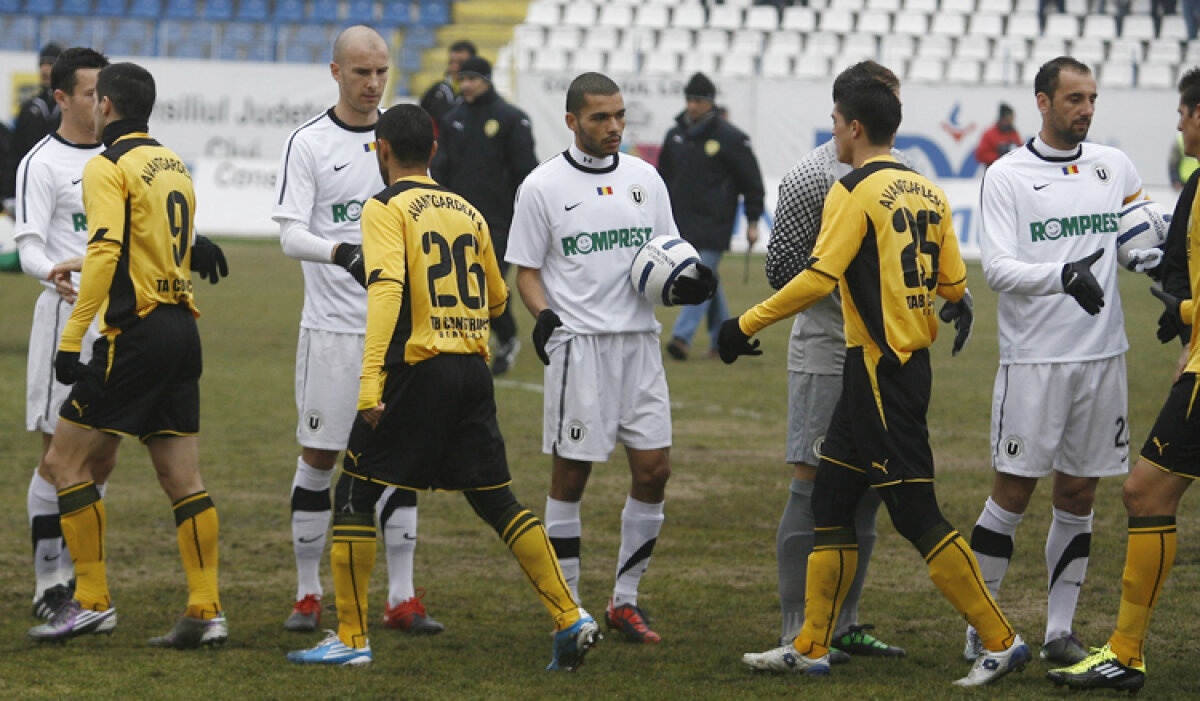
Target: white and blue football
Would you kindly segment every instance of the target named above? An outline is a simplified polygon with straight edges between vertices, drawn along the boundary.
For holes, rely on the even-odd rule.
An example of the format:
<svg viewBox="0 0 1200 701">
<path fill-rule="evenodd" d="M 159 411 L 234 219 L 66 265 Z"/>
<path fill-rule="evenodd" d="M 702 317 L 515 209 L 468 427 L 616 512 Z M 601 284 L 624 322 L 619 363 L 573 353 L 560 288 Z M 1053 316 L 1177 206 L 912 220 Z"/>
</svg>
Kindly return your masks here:
<svg viewBox="0 0 1200 701">
<path fill-rule="evenodd" d="M 660 236 L 651 239 L 640 247 L 635 255 L 630 272 L 631 282 L 636 292 L 656 306 L 671 306 L 671 290 L 675 280 L 682 276 L 698 278 L 699 254 L 693 246 L 682 238 L 674 236 Z"/>
<path fill-rule="evenodd" d="M 1117 243 L 1117 261 L 1123 267 L 1132 271 L 1136 262 L 1131 260 L 1130 252 L 1134 250 L 1145 250 L 1162 246 L 1166 241 L 1171 215 L 1162 205 L 1154 201 L 1142 200 L 1132 204 L 1122 211 L 1120 215 Z"/>
</svg>

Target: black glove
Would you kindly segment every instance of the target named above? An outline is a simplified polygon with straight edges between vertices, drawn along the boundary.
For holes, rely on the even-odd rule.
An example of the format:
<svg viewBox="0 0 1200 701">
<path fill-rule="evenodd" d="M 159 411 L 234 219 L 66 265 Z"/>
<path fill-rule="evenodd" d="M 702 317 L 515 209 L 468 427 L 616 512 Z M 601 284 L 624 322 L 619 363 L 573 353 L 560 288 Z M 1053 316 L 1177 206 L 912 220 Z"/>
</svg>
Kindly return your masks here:
<svg viewBox="0 0 1200 701">
<path fill-rule="evenodd" d="M 974 317 L 973 310 L 973 300 L 969 290 L 964 290 L 963 297 L 957 302 L 948 302 L 942 306 L 939 316 L 943 322 L 948 323 L 954 322 L 956 333 L 951 354 L 955 356 L 965 347 L 970 338 L 972 330 Z"/>
<path fill-rule="evenodd" d="M 1104 292 L 1090 270 L 1090 266 L 1098 260 L 1105 252 L 1102 248 L 1092 254 L 1080 260 L 1068 263 L 1063 266 L 1061 276 L 1064 291 L 1072 296 L 1089 315 L 1096 315 L 1104 304 L 1103 298 Z"/>
<path fill-rule="evenodd" d="M 673 305 L 692 305 L 699 304 L 710 299 L 714 296 L 718 286 L 718 282 L 712 270 L 707 266 L 697 263 L 698 278 L 694 278 L 682 275 L 676 278 L 672 285 L 670 298 Z"/>
<path fill-rule="evenodd" d="M 346 270 L 362 287 L 366 288 L 365 264 L 361 245 L 342 242 L 337 245 L 333 254 L 333 262 Z"/>
<path fill-rule="evenodd" d="M 1166 308 L 1159 318 L 1157 336 L 1161 343 L 1167 343 L 1183 334 L 1186 327 L 1180 315 L 1181 300 L 1155 285 L 1150 288 L 1150 292 L 1164 304 Z M 1182 339 L 1185 343 L 1190 339 L 1186 337 Z"/>
<path fill-rule="evenodd" d="M 532 334 L 532 339 L 536 353 L 544 365 L 549 365 L 550 361 L 545 349 L 546 344 L 555 329 L 562 326 L 562 322 L 556 313 L 551 308 L 546 308 L 539 313 Z"/>
<path fill-rule="evenodd" d="M 55 372 L 58 382 L 67 385 L 74 384 L 78 378 L 80 365 L 79 358 L 80 354 L 78 351 L 72 352 L 59 350 L 56 354 L 55 359 Z"/>
<path fill-rule="evenodd" d="M 193 244 L 191 255 L 191 270 L 198 273 L 202 279 L 208 279 L 212 285 L 218 283 L 220 278 L 228 276 L 228 267 L 226 259 L 221 248 L 205 236 L 197 235 Z"/>
<path fill-rule="evenodd" d="M 760 343 L 757 339 L 750 343 L 750 337 L 741 331 L 738 317 L 734 317 L 724 321 L 720 328 L 718 336 L 718 352 L 722 361 L 727 364 L 732 364 L 739 356 L 746 355 L 758 356 L 763 354 L 759 347 Z"/>
</svg>

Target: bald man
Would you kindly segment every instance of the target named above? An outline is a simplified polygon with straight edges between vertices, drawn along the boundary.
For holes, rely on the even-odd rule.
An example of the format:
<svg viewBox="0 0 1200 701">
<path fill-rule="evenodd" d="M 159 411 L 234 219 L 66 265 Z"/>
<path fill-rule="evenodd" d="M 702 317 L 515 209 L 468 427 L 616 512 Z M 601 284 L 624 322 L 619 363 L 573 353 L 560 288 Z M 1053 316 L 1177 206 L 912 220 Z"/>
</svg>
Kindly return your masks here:
<svg viewBox="0 0 1200 701">
<path fill-rule="evenodd" d="M 366 296 L 359 220 L 364 202 L 383 185 L 376 159 L 374 130 L 388 76 L 389 52 L 383 37 L 367 26 L 345 28 L 334 43 L 330 72 L 338 87 L 338 103 L 294 130 L 284 145 L 272 217 L 280 226 L 280 241 L 285 254 L 301 261 L 306 286 L 296 362 L 295 391 L 298 413 L 297 438 L 301 448 L 291 492 L 292 533 L 298 576 L 297 598 L 284 627 L 293 632 L 315 632 L 320 622 L 322 589 L 318 570 L 331 517 L 331 480 L 338 453 L 346 447 L 356 410 L 366 319 Z M 413 561 L 417 532 L 417 503 L 414 491 L 388 489 L 378 501 L 377 512 L 386 551 L 390 584 L 384 619 L 387 626 L 412 633 L 436 634 L 445 628 L 428 616 L 413 583 Z"/>
</svg>

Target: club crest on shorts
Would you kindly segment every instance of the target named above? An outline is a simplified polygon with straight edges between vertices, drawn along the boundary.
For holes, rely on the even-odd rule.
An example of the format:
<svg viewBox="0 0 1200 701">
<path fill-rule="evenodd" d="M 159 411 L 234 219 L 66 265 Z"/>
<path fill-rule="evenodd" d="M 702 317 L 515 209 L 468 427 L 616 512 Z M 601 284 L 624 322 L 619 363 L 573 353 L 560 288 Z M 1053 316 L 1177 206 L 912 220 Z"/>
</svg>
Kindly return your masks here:
<svg viewBox="0 0 1200 701">
<path fill-rule="evenodd" d="M 816 438 L 813 442 L 811 450 L 812 450 L 813 454 L 819 458 L 821 457 L 821 452 L 825 438 L 825 436 L 823 435 Z"/>
<path fill-rule="evenodd" d="M 319 432 L 324 423 L 321 413 L 317 411 L 312 411 L 306 416 L 305 423 L 309 431 L 315 432 Z"/>
<path fill-rule="evenodd" d="M 570 423 L 566 428 L 566 437 L 573 443 L 580 443 L 586 435 L 586 427 L 581 423 L 577 421 Z"/>
<path fill-rule="evenodd" d="M 1004 439 L 1002 448 L 1005 456 L 1012 459 L 1020 457 L 1023 452 L 1023 442 L 1019 437 L 1011 436 Z"/>
<path fill-rule="evenodd" d="M 640 207 L 646 205 L 647 197 L 644 191 L 640 185 L 635 184 L 630 187 L 629 194 L 630 197 L 633 202 Z"/>
</svg>

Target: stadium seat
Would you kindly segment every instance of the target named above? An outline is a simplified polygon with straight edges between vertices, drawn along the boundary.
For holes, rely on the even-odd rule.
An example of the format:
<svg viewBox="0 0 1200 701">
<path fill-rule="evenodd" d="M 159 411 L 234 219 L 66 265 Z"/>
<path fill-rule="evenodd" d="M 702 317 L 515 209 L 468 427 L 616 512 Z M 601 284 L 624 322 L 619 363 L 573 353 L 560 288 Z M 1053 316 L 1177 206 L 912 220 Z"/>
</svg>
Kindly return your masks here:
<svg viewBox="0 0 1200 701">
<path fill-rule="evenodd" d="M 419 14 L 417 22 L 420 26 L 433 28 L 443 26 L 449 24 L 451 20 L 449 0 L 422 0 L 419 6 Z"/>
<path fill-rule="evenodd" d="M 671 14 L 671 25 L 677 27 L 696 30 L 704 27 L 706 22 L 705 7 L 698 2 L 691 2 L 690 1 L 674 8 Z"/>
<path fill-rule="evenodd" d="M 939 11 L 943 13 L 956 13 L 964 15 L 968 15 L 976 11 L 976 5 L 975 0 L 942 0 L 940 6 Z"/>
<path fill-rule="evenodd" d="M 903 13 L 922 13 L 928 15 L 938 11 L 937 0 L 903 0 Z"/>
<path fill-rule="evenodd" d="M 55 41 L 64 46 L 89 46 L 93 43 L 90 25 L 85 26 L 78 18 L 53 16 L 46 18 L 43 22 L 43 34 L 50 40 Z"/>
<path fill-rule="evenodd" d="M 302 21 L 304 17 L 305 4 L 303 0 L 275 0 L 274 7 L 271 17 L 272 21 L 276 23 L 297 23 Z"/>
<path fill-rule="evenodd" d="M 637 60 L 637 54 L 629 51 L 617 51 L 609 54 L 606 64 L 606 70 L 611 74 L 632 74 L 636 73 L 638 69 Z"/>
<path fill-rule="evenodd" d="M 821 32 L 831 32 L 844 35 L 850 33 L 854 30 L 854 15 L 853 11 L 839 8 L 829 8 L 820 12 L 818 25 Z"/>
<path fill-rule="evenodd" d="M 1020 63 L 1009 61 L 998 61 L 994 60 L 985 63 L 981 82 L 986 85 L 1020 85 L 1022 72 Z"/>
<path fill-rule="evenodd" d="M 113 37 L 128 41 L 134 41 L 143 42 L 153 35 L 152 25 L 144 20 L 136 19 L 121 19 L 113 21 L 109 34 Z"/>
<path fill-rule="evenodd" d="M 1064 0 L 1064 13 L 1080 17 L 1089 14 L 1089 0 Z"/>
<path fill-rule="evenodd" d="M 688 29 L 672 27 L 659 32 L 657 43 L 655 49 L 674 52 L 686 52 L 691 50 L 693 43 L 693 32 Z"/>
<path fill-rule="evenodd" d="M 1071 39 L 1080 35 L 1079 19 L 1073 15 L 1061 14 L 1051 14 L 1046 17 L 1045 25 L 1042 34 L 1047 37 L 1053 37 L 1065 39 Z"/>
<path fill-rule="evenodd" d="M 900 0 L 868 0 L 865 9 L 869 11 L 886 12 L 893 13 L 901 10 Z"/>
<path fill-rule="evenodd" d="M 980 61 L 971 59 L 958 59 L 948 62 L 945 79 L 949 82 L 956 83 L 974 85 L 979 83 L 982 77 L 982 65 Z"/>
<path fill-rule="evenodd" d="M 1183 46 L 1179 41 L 1171 39 L 1161 39 L 1148 42 L 1145 58 L 1145 63 L 1177 65 L 1182 61 L 1183 53 Z"/>
<path fill-rule="evenodd" d="M 162 4 L 161 0 L 131 0 L 127 13 L 128 17 L 140 19 L 156 19 L 160 17 L 162 13 Z"/>
<path fill-rule="evenodd" d="M 294 43 L 285 45 L 283 53 L 283 61 L 290 63 L 317 63 L 322 61 L 324 52 L 318 52 L 315 46 Z"/>
<path fill-rule="evenodd" d="M 195 40 L 188 40 L 173 46 L 168 47 L 168 56 L 176 58 L 193 59 L 206 59 L 211 57 L 211 43 Z"/>
<path fill-rule="evenodd" d="M 1139 88 L 1171 89 L 1176 88 L 1175 77 L 1175 70 L 1173 66 L 1161 63 L 1153 64 L 1148 63 L 1140 66 L 1137 78 L 1137 84 Z"/>
<path fill-rule="evenodd" d="M 869 59 L 874 61 L 878 56 L 877 37 L 870 34 L 852 33 L 844 37 L 840 54 L 844 58 L 849 58 L 853 62 Z"/>
<path fill-rule="evenodd" d="M 1181 15 L 1167 15 L 1162 17 L 1158 35 L 1158 39 L 1173 39 L 1181 41 L 1189 40 L 1185 21 Z"/>
<path fill-rule="evenodd" d="M 1101 65 L 1099 70 L 1098 83 L 1101 88 L 1133 88 L 1135 76 L 1134 63 L 1123 60 L 1111 60 Z"/>
<path fill-rule="evenodd" d="M 792 74 L 792 57 L 781 54 L 764 54 L 761 59 L 760 72 L 763 77 L 776 79 L 783 78 L 789 78 Z"/>
<path fill-rule="evenodd" d="M 1112 39 L 1117 37 L 1117 27 L 1115 18 L 1107 15 L 1086 15 L 1083 20 L 1083 26 L 1082 37 L 1095 38 L 1107 40 Z"/>
<path fill-rule="evenodd" d="M 707 20 L 707 26 L 711 28 L 720 29 L 731 31 L 742 27 L 744 21 L 742 8 L 726 4 L 724 5 L 715 5 L 710 8 Z"/>
<path fill-rule="evenodd" d="M 239 0 L 235 16 L 238 21 L 247 22 L 265 22 L 269 19 L 271 9 L 269 0 Z"/>
<path fill-rule="evenodd" d="M 967 36 L 995 38 L 1004 35 L 1004 19 L 1000 14 L 986 13 L 977 13 L 968 18 Z"/>
<path fill-rule="evenodd" d="M 1014 13 L 1008 16 L 1006 32 L 1006 36 L 1013 36 L 1031 39 L 1041 35 L 1040 21 L 1037 14 L 1019 13 Z"/>
<path fill-rule="evenodd" d="M 535 71 L 546 72 L 555 72 L 560 71 L 567 66 L 570 59 L 569 52 L 561 48 L 545 47 L 535 51 L 533 55 L 532 69 Z"/>
<path fill-rule="evenodd" d="M 605 56 L 604 52 L 591 51 L 576 51 L 571 54 L 567 67 L 569 71 L 576 74 L 590 71 L 601 72 L 605 70 Z"/>
<path fill-rule="evenodd" d="M 167 0 L 164 12 L 164 16 L 169 19 L 193 19 L 197 17 L 196 6 L 196 0 Z"/>
<path fill-rule="evenodd" d="M 829 34 L 821 32 L 808 35 L 804 50 L 804 54 L 829 57 L 835 56 L 840 52 L 841 44 L 841 40 L 839 36 L 834 34 Z"/>
<path fill-rule="evenodd" d="M 1039 66 L 1053 59 L 1067 54 L 1066 40 L 1058 37 L 1043 37 L 1033 40 L 1030 50 L 1029 60 Z"/>
<path fill-rule="evenodd" d="M 907 73 L 907 80 L 916 83 L 925 83 L 930 84 L 943 82 L 945 78 L 945 68 L 944 63 L 941 59 L 931 58 L 923 58 L 919 56 L 910 61 Z"/>
<path fill-rule="evenodd" d="M 866 10 L 858 14 L 856 32 L 881 36 L 890 34 L 892 17 L 890 12 L 872 10 Z"/>
<path fill-rule="evenodd" d="M 564 50 L 568 51 L 573 50 L 581 46 L 582 30 L 580 27 L 564 25 L 550 28 L 546 35 L 545 47 Z"/>
<path fill-rule="evenodd" d="M 587 2 L 575 2 L 568 4 L 565 8 L 562 19 L 562 24 L 578 27 L 586 27 L 594 25 L 597 19 L 597 7 Z"/>
<path fill-rule="evenodd" d="M 621 37 L 621 32 L 617 27 L 599 25 L 583 29 L 583 38 L 580 46 L 590 52 L 607 51 L 618 48 Z"/>
<path fill-rule="evenodd" d="M 908 35 L 901 35 L 892 34 L 881 37 L 879 48 L 880 61 L 883 65 L 891 67 L 903 66 L 907 60 L 911 59 L 915 54 L 915 37 Z"/>
<path fill-rule="evenodd" d="M 670 12 L 669 8 L 663 5 L 657 5 L 651 4 L 638 7 L 635 16 L 635 24 L 639 27 L 660 30 L 665 29 L 671 26 L 670 19 Z"/>
<path fill-rule="evenodd" d="M 723 76 L 733 78 L 747 78 L 754 77 L 757 72 L 755 64 L 755 58 L 752 56 L 732 54 L 720 58 L 717 68 L 717 74 Z"/>
<path fill-rule="evenodd" d="M 748 29 L 743 29 L 732 32 L 730 44 L 730 53 L 750 55 L 761 55 L 764 45 L 764 32 L 758 30 Z"/>
<path fill-rule="evenodd" d="M 232 0 L 205 0 L 203 7 L 202 19 L 210 21 L 227 21 L 233 18 L 234 9 Z"/>
<path fill-rule="evenodd" d="M 775 54 L 786 55 L 794 57 L 799 55 L 803 46 L 803 38 L 800 33 L 791 31 L 776 31 L 768 34 L 765 53 L 770 54 Z"/>
<path fill-rule="evenodd" d="M 1020 14 L 1041 14 L 1043 0 L 1016 0 L 1012 12 Z"/>
<path fill-rule="evenodd" d="M 956 12 L 947 12 L 943 11 L 933 15 L 931 25 L 929 31 L 931 35 L 941 35 L 949 37 L 958 37 L 966 35 L 966 16 Z"/>
<path fill-rule="evenodd" d="M 345 24 L 357 24 L 374 25 L 376 18 L 376 4 L 374 0 L 348 0 L 345 5 L 346 9 L 346 16 L 344 20 Z"/>
<path fill-rule="evenodd" d="M 21 10 L 21 0 L 0 0 L 0 15 L 13 15 L 20 14 Z M 0 34 L 2 34 L 4 27 L 0 25 Z"/>
<path fill-rule="evenodd" d="M 1110 42 L 1108 56 L 1108 61 L 1121 61 L 1126 62 L 1139 63 L 1144 59 L 1145 53 L 1145 47 L 1142 41 L 1134 39 L 1129 39 L 1119 38 Z"/>
<path fill-rule="evenodd" d="M 730 46 L 730 36 L 728 31 L 721 29 L 702 29 L 695 33 L 695 51 L 716 54 L 728 53 Z"/>
<path fill-rule="evenodd" d="M 857 12 L 865 8 L 865 0 L 828 0 L 827 9 L 835 9 L 853 12 Z"/>
<path fill-rule="evenodd" d="M 651 75 L 665 75 L 676 76 L 679 72 L 679 54 L 671 51 L 656 50 L 645 54 L 642 66 L 642 72 Z"/>
<path fill-rule="evenodd" d="M 306 21 L 314 23 L 337 23 L 339 10 L 337 0 L 310 0 L 307 11 L 306 17 Z"/>
<path fill-rule="evenodd" d="M 744 28 L 749 29 L 763 31 L 774 31 L 779 27 L 780 21 L 779 14 L 776 8 L 771 5 L 757 5 L 746 9 Z"/>
<path fill-rule="evenodd" d="M 794 62 L 792 74 L 795 78 L 825 81 L 830 77 L 830 61 L 828 57 L 824 56 L 802 56 Z"/>
<path fill-rule="evenodd" d="M 1129 10 L 1129 14 L 1138 15 L 1152 15 L 1154 11 L 1153 4 L 1153 0 L 1132 0 Z"/>
<path fill-rule="evenodd" d="M 919 12 L 902 11 L 895 16 L 892 28 L 893 34 L 899 34 L 917 36 L 923 36 L 928 32 L 929 26 L 929 20 L 926 14 Z"/>
<path fill-rule="evenodd" d="M 601 6 L 598 19 L 597 21 L 598 25 L 623 29 L 633 26 L 633 6 L 629 5 L 609 4 Z"/>
<path fill-rule="evenodd" d="M 781 29 L 786 30 L 806 33 L 814 31 L 816 26 L 816 14 L 814 10 L 808 7 L 797 5 L 784 8 L 781 21 Z"/>
<path fill-rule="evenodd" d="M 1105 40 L 1094 38 L 1084 37 L 1072 41 L 1069 51 L 1070 55 L 1086 65 L 1093 66 L 1100 64 L 1107 58 L 1107 48 Z"/>
<path fill-rule="evenodd" d="M 525 23 L 539 26 L 550 27 L 558 25 L 561 14 L 561 7 L 558 3 L 545 1 L 536 1 L 529 4 L 526 11 Z"/>
<path fill-rule="evenodd" d="M 38 16 L 43 16 L 55 14 L 55 2 L 44 0 L 25 0 L 22 10 L 23 14 Z"/>
<path fill-rule="evenodd" d="M 382 13 L 379 22 L 382 27 L 389 27 L 408 26 L 412 20 L 410 5 L 405 2 L 388 2 L 386 1 L 382 3 Z"/>
<path fill-rule="evenodd" d="M 85 16 L 91 14 L 92 10 L 91 4 L 91 0 L 61 0 L 57 12 L 58 15 L 78 16 Z M 47 5 L 53 6 L 53 4 L 48 2 Z"/>
<path fill-rule="evenodd" d="M 992 56 L 994 61 L 1002 62 L 1009 61 L 1023 64 L 1028 60 L 1030 40 L 1023 37 L 1006 36 L 995 39 L 993 43 Z"/>
<path fill-rule="evenodd" d="M 1013 0 L 978 0 L 976 11 L 980 13 L 990 13 L 1004 16 L 1013 12 Z"/>
<path fill-rule="evenodd" d="M 718 60 L 717 54 L 697 50 L 682 54 L 682 58 L 680 70 L 681 75 L 685 76 L 689 76 L 697 72 L 705 73 L 707 75 L 712 75 L 716 73 Z"/>
<path fill-rule="evenodd" d="M 1183 44 L 1183 64 L 1192 65 L 1200 64 L 1200 39 L 1188 41 Z"/>
<path fill-rule="evenodd" d="M 953 55 L 953 39 L 947 35 L 927 35 L 929 36 L 919 37 L 915 56 L 918 58 L 929 58 L 943 60 L 950 59 Z"/>
<path fill-rule="evenodd" d="M 1153 16 L 1148 15 L 1131 15 L 1124 18 L 1122 22 L 1120 37 L 1131 38 L 1146 40 L 1154 39 L 1156 35 Z"/>
<path fill-rule="evenodd" d="M 974 36 L 967 38 L 961 38 L 955 42 L 953 57 L 956 60 L 985 61 L 991 58 L 991 43 L 988 38 L 979 36 Z"/>
</svg>

